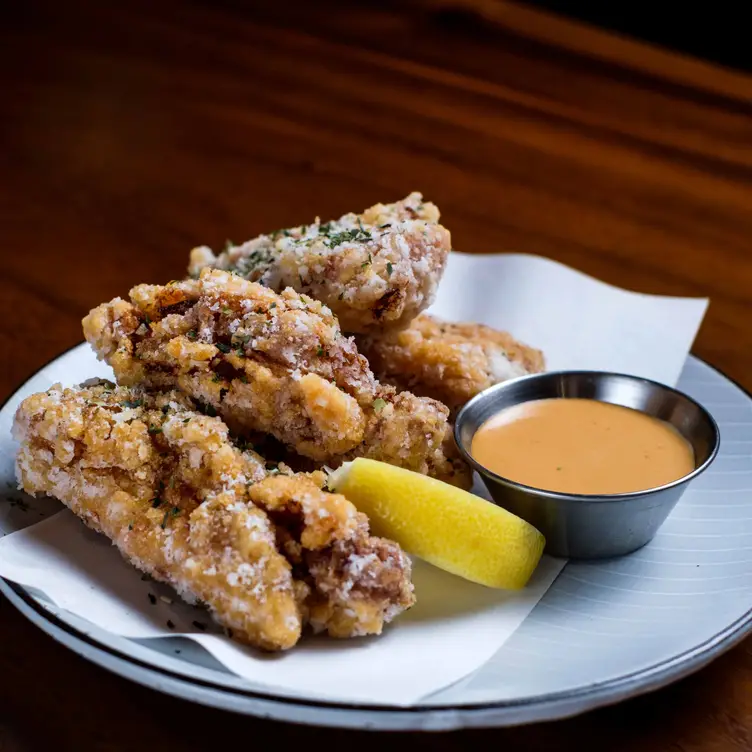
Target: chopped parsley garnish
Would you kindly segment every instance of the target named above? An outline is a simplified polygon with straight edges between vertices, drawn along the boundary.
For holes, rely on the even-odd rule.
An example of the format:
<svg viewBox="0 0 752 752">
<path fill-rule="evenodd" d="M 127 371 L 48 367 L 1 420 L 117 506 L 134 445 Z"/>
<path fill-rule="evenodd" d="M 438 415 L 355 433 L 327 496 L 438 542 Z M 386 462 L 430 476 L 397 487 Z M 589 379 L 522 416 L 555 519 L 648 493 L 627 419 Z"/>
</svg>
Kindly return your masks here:
<svg viewBox="0 0 752 752">
<path fill-rule="evenodd" d="M 171 512 L 173 516 L 177 516 L 180 512 L 181 511 L 179 507 L 175 506 L 174 505 L 171 511 Z"/>
<path fill-rule="evenodd" d="M 272 302 L 269 307 L 270 310 L 274 308 L 276 308 L 277 305 L 276 302 Z"/>
<path fill-rule="evenodd" d="M 246 375 L 244 373 L 243 375 L 239 377 L 239 380 L 242 382 L 240 383 L 246 384 L 248 383 L 248 379 Z"/>
<path fill-rule="evenodd" d="M 319 234 L 328 235 L 330 231 L 332 222 L 328 222 L 321 225 L 320 224 L 319 230 Z"/>
<path fill-rule="evenodd" d="M 126 400 L 119 404 L 125 408 L 134 409 L 142 406 L 144 401 L 140 399 L 138 400 Z"/>
<path fill-rule="evenodd" d="M 207 627 L 206 624 L 203 623 L 196 620 L 192 621 L 193 626 L 202 631 L 205 631 Z"/>
<path fill-rule="evenodd" d="M 221 377 L 217 374 L 214 374 L 212 378 L 212 382 L 214 383 L 218 383 L 221 381 Z"/>
<path fill-rule="evenodd" d="M 183 419 L 183 424 L 186 424 L 190 422 L 190 418 L 187 418 Z"/>
<path fill-rule="evenodd" d="M 387 273 L 390 277 L 393 271 L 393 266 L 391 262 L 387 262 L 386 267 Z"/>
<path fill-rule="evenodd" d="M 195 341 L 197 338 L 197 334 L 196 330 L 192 329 L 186 333 L 186 337 L 190 340 Z"/>
<path fill-rule="evenodd" d="M 379 226 L 379 229 L 384 229 L 389 228 L 391 227 L 391 223 L 386 223 Z"/>
<path fill-rule="evenodd" d="M 324 356 L 325 352 L 323 348 L 320 345 L 317 349 L 317 355 L 320 357 Z"/>
<path fill-rule="evenodd" d="M 167 415 L 169 411 L 170 408 L 169 404 L 162 406 L 161 410 L 164 415 Z"/>
<path fill-rule="evenodd" d="M 364 268 L 372 264 L 372 256 L 369 252 L 367 261 L 362 264 L 361 267 Z"/>
<path fill-rule="evenodd" d="M 216 346 L 221 352 L 226 354 L 230 352 L 232 348 L 228 345 L 224 343 L 218 343 Z"/>
<path fill-rule="evenodd" d="M 341 232 L 328 235 L 326 240 L 324 242 L 329 248 L 333 248 L 346 242 L 371 240 L 371 236 L 369 232 L 361 228 L 355 228 L 350 230 L 346 230 Z"/>
<path fill-rule="evenodd" d="M 224 307 L 222 310 L 222 313 L 226 315 L 231 315 L 232 313 L 232 309 L 228 307 Z"/>
<path fill-rule="evenodd" d="M 152 605 L 156 605 L 157 601 L 157 600 L 154 594 L 150 593 L 148 593 L 148 597 L 149 601 Z"/>
<path fill-rule="evenodd" d="M 163 428 L 155 426 L 150 426 L 148 429 L 148 433 L 152 435 L 158 434 L 163 432 Z"/>
<path fill-rule="evenodd" d="M 9 498 L 11 497 L 2 500 L 9 502 L 11 508 L 15 508 L 19 509 L 24 512 L 31 510 L 28 504 L 23 498 Z"/>
<path fill-rule="evenodd" d="M 167 522 L 169 518 L 170 512 L 168 509 L 164 514 L 163 519 L 160 525 L 161 529 L 165 529 Z"/>
<path fill-rule="evenodd" d="M 386 401 L 382 398 L 378 398 L 373 401 L 372 405 L 376 414 L 380 414 L 386 406 Z"/>
</svg>

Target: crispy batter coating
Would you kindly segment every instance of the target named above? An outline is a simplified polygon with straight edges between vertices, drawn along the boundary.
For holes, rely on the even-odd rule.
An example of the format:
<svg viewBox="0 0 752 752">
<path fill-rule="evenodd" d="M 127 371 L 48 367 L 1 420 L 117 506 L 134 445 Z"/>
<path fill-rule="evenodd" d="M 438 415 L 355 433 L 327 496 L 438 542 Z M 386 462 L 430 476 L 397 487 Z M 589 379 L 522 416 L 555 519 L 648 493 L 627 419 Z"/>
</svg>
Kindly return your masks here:
<svg viewBox="0 0 752 752">
<path fill-rule="evenodd" d="M 522 375 L 542 372 L 545 366 L 543 353 L 517 341 L 509 334 L 481 324 L 444 322 L 428 314 L 422 314 L 413 321 L 409 327 L 401 331 L 357 338 L 358 347 L 367 358 L 378 378 L 401 389 L 408 389 L 416 394 L 431 397 L 447 405 L 454 413 L 471 398 L 489 386 Z"/>
<path fill-rule="evenodd" d="M 310 587 L 310 595 L 306 602 L 306 616 L 315 632 L 325 631 L 334 638 L 381 633 L 383 624 L 414 604 L 413 590 L 409 578 L 411 568 L 410 561 L 395 542 L 369 535 L 367 517 L 361 513 L 353 514 L 351 505 L 344 497 L 324 491 L 325 475 L 320 472 L 309 475 L 275 476 L 250 488 L 251 500 L 266 511 L 279 530 L 286 531 L 282 546 L 296 573 L 302 570 Z M 296 538 L 288 531 L 301 530 Z"/>
<path fill-rule="evenodd" d="M 337 637 L 380 633 L 384 624 L 413 603 L 409 560 L 395 543 L 370 537 L 367 520 L 343 496 L 322 491 L 323 474 L 293 475 L 283 465 L 269 474 L 260 455 L 234 447 L 222 420 L 197 413 L 189 399 L 175 392 L 155 393 L 103 383 L 68 390 L 56 385 L 46 392 L 29 396 L 17 409 L 13 432 L 20 445 L 16 466 L 20 484 L 30 495 L 45 494 L 58 498 L 91 527 L 111 539 L 131 564 L 174 587 L 186 600 L 205 602 L 218 622 L 231 629 L 235 638 L 267 650 L 288 649 L 297 643 L 306 622 Z M 387 552 L 369 568 L 359 564 L 362 549 Z M 339 573 L 341 588 L 335 589 L 319 573 L 322 567 Z M 344 551 L 349 558 L 338 570 L 332 562 L 340 562 Z"/>
<path fill-rule="evenodd" d="M 259 281 L 277 291 L 290 287 L 323 302 L 334 312 L 346 332 L 373 332 L 406 325 L 419 313 L 432 303 L 445 266 L 451 243 L 450 233 L 439 222 L 439 211 L 434 204 L 423 201 L 421 193 L 413 193 L 393 204 L 378 204 L 359 214 L 349 213 L 336 220 L 323 223 L 317 218 L 314 223 L 263 235 L 237 246 L 230 246 L 217 256 L 207 247 L 196 248 L 191 252 L 189 273 L 196 278 L 204 267 L 210 267 L 233 271 L 253 281 Z"/>
<path fill-rule="evenodd" d="M 263 463 L 257 456 L 237 451 L 228 442 L 227 429 L 221 421 L 189 411 L 185 398 L 173 392 L 153 397 L 136 390 L 108 389 L 103 385 L 71 390 L 56 385 L 46 392 L 30 396 L 18 407 L 13 434 L 21 444 L 17 459 L 18 480 L 29 494 L 48 494 L 62 501 L 90 527 L 111 539 L 134 566 L 171 585 L 188 601 L 201 600 L 212 610 L 214 617 L 242 640 L 269 649 L 287 649 L 296 643 L 301 633 L 301 611 L 288 561 L 276 549 L 275 532 L 265 514 L 247 501 L 247 485 L 266 476 Z"/>
<path fill-rule="evenodd" d="M 91 311 L 83 321 L 84 334 L 97 353 L 112 366 L 119 383 L 165 389 L 176 388 L 217 412 L 235 433 L 259 431 L 270 434 L 303 456 L 334 466 L 354 456 L 366 456 L 425 473 L 433 464 L 442 463 L 442 443 L 447 431 L 448 408 L 434 400 L 400 392 L 376 382 L 365 358 L 358 353 L 353 339 L 344 336 L 329 308 L 289 289 L 280 294 L 228 272 L 205 269 L 199 279 L 172 283 L 166 286 L 140 285 L 130 291 L 130 303 L 118 298 Z"/>
</svg>

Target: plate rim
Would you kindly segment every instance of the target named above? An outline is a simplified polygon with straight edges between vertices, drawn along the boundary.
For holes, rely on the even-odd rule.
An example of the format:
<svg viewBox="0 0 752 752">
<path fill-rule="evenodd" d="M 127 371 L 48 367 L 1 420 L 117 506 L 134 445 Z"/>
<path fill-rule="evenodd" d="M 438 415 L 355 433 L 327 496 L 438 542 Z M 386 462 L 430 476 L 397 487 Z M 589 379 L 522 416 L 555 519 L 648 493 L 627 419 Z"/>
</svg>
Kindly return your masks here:
<svg viewBox="0 0 752 752">
<path fill-rule="evenodd" d="M 699 644 L 665 660 L 609 680 L 592 685 L 524 698 L 481 702 L 450 706 L 424 704 L 405 707 L 326 700 L 307 700 L 251 689 L 216 684 L 208 679 L 184 676 L 166 667 L 145 662 L 82 631 L 53 614 L 21 586 L 0 577 L 0 590 L 22 614 L 54 639 L 85 658 L 123 677 L 185 699 L 185 695 L 174 690 L 180 686 L 194 696 L 188 699 L 237 712 L 295 722 L 362 728 L 364 714 L 373 719 L 366 727 L 388 730 L 410 729 L 447 730 L 478 726 L 509 726 L 568 717 L 659 689 L 697 671 L 739 643 L 752 632 L 752 606 L 741 616 L 722 630 Z M 86 343 L 78 342 L 47 361 L 28 376 L 1 401 L 1 411 L 25 385 L 51 364 Z M 688 357 L 710 368 L 720 377 L 731 383 L 752 402 L 752 393 L 716 366 L 690 352 Z M 325 714 L 322 718 L 294 719 L 283 712 L 294 708 L 307 716 L 311 711 Z M 166 686 L 158 686 L 138 679 L 134 674 L 139 672 L 162 679 Z M 232 708 L 220 702 L 210 702 L 207 694 L 231 700 Z M 254 704 L 264 706 L 265 710 L 254 709 Z M 134 669 L 127 672 L 120 662 Z"/>
</svg>

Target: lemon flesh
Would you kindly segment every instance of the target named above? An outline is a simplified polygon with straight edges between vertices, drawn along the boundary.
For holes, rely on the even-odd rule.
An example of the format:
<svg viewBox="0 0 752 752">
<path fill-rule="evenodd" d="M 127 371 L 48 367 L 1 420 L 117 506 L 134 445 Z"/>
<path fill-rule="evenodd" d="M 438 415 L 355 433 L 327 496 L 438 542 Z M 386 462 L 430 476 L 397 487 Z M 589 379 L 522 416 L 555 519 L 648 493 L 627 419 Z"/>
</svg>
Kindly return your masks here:
<svg viewBox="0 0 752 752">
<path fill-rule="evenodd" d="M 527 584 L 541 557 L 545 543 L 543 535 L 530 524 L 498 506 L 479 497 L 438 480 L 381 462 L 359 458 L 342 466 L 330 475 L 328 484 L 331 489 L 345 496 L 370 519 L 372 533 L 394 540 L 406 551 L 444 570 L 476 583 L 495 588 L 520 589 Z"/>
</svg>

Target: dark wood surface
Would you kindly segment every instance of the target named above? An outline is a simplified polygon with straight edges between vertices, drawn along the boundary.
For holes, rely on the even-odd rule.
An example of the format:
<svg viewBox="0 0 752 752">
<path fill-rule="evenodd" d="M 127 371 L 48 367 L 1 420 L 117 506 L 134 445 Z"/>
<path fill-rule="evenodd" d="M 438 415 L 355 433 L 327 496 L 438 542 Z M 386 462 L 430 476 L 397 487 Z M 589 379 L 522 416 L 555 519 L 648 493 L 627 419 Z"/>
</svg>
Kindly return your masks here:
<svg viewBox="0 0 752 752">
<path fill-rule="evenodd" d="M 752 78 L 495 0 L 415 0 L 411 2 L 159 3 L 50 2 L 5 3 L 0 11 L 0 392 L 4 396 L 50 358 L 81 339 L 80 319 L 93 305 L 127 291 L 133 283 L 166 281 L 183 273 L 190 246 L 246 239 L 260 231 L 395 199 L 416 188 L 438 203 L 458 249 L 479 252 L 511 250 L 544 254 L 618 285 L 647 292 L 709 296 L 712 302 L 694 351 L 752 389 Z M 566 721 L 517 729 L 429 736 L 379 736 L 271 724 L 191 706 L 113 677 L 57 645 L 0 600 L 0 750 L 197 750 L 289 742 L 296 747 L 379 749 L 384 744 L 453 750 L 485 745 L 508 749 L 725 751 L 752 749 L 752 644 L 748 640 L 700 673 L 651 695 Z"/>
</svg>

